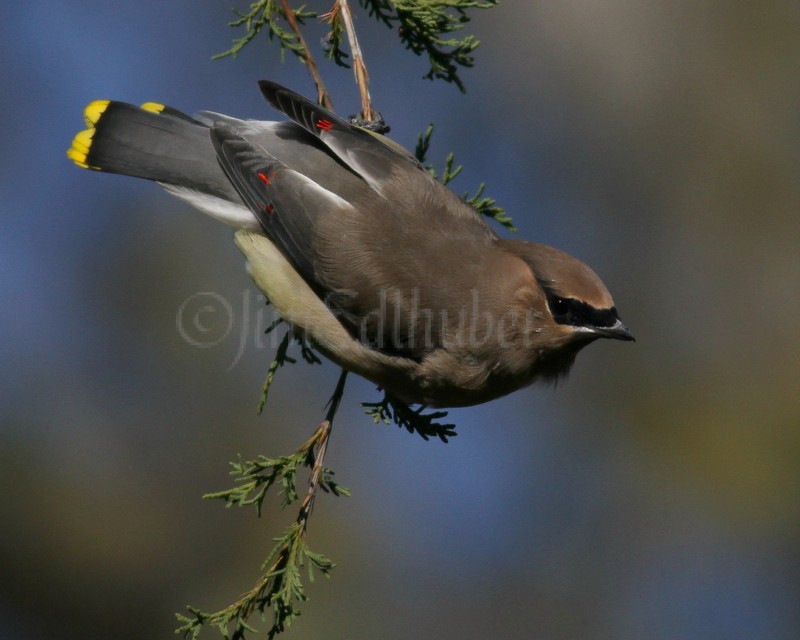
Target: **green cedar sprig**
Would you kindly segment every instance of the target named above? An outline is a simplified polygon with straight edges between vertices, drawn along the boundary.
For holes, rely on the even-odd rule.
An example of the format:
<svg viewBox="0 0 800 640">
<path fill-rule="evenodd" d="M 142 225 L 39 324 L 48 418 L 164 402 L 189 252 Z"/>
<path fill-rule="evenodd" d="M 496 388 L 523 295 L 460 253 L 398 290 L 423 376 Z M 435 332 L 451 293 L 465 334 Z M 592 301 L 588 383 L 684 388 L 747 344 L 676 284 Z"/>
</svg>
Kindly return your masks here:
<svg viewBox="0 0 800 640">
<path fill-rule="evenodd" d="M 301 569 L 306 565 L 309 580 L 313 582 L 315 570 L 328 577 L 335 564 L 325 556 L 311 551 L 305 542 L 303 525 L 297 522 L 292 524 L 283 536 L 275 539 L 276 544 L 262 566 L 264 572 L 254 587 L 234 603 L 224 609 L 209 614 L 189 605 L 187 609 L 190 615 L 176 614 L 180 627 L 175 631 L 186 640 L 195 640 L 206 626 L 216 628 L 225 640 L 244 640 L 247 633 L 258 633 L 257 629 L 246 622 L 256 610 L 263 614 L 268 607 L 272 610 L 272 624 L 266 636 L 271 640 L 286 629 L 301 613 L 297 605 L 308 600 L 302 581 Z"/>
<path fill-rule="evenodd" d="M 327 577 L 336 565 L 324 555 L 310 551 L 305 539 L 308 522 L 319 489 L 337 496 L 350 496 L 350 491 L 333 480 L 333 471 L 322 465 L 333 420 L 343 395 L 347 372 L 343 370 L 329 404 L 326 418 L 307 442 L 292 454 L 273 459 L 261 455 L 255 460 L 233 462 L 231 474 L 237 479 L 234 488 L 208 494 L 203 498 L 223 500 L 227 506 L 254 506 L 259 517 L 267 493 L 271 487 L 279 483 L 283 509 L 299 500 L 295 482 L 298 468 L 305 467 L 311 470 L 308 490 L 294 522 L 281 537 L 275 539 L 276 544 L 261 567 L 262 573 L 253 588 L 232 604 L 216 612 L 205 612 L 191 606 L 186 607 L 190 615 L 175 614 L 181 626 L 176 631 L 186 640 L 196 640 L 204 627 L 215 627 L 225 640 L 244 640 L 246 634 L 257 632 L 247 621 L 257 611 L 263 614 L 268 607 L 272 612 L 272 624 L 266 636 L 270 639 L 282 632 L 300 613 L 299 604 L 308 599 L 303 586 L 301 568 L 307 567 L 309 580 L 314 581 L 314 569 Z"/>
<path fill-rule="evenodd" d="M 449 438 L 457 435 L 454 424 L 437 422 L 438 420 L 447 416 L 447 411 L 437 411 L 424 414 L 425 406 L 413 409 L 408 405 L 385 394 L 381 401 L 372 403 L 362 403 L 366 414 L 372 417 L 374 423 L 394 424 L 405 429 L 410 433 L 416 433 L 428 442 L 431 437 L 435 437 L 447 444 Z"/>
<path fill-rule="evenodd" d="M 232 10 L 239 18 L 229 23 L 230 27 L 245 27 L 246 33 L 241 38 L 235 39 L 231 48 L 219 54 L 212 56 L 212 60 L 230 56 L 235 58 L 247 44 L 251 42 L 263 29 L 267 31 L 270 41 L 278 41 L 282 55 L 288 50 L 302 59 L 304 48 L 295 34 L 285 29 L 281 24 L 281 20 L 286 18 L 284 8 L 278 0 L 257 0 L 250 5 L 250 10 L 245 13 L 235 8 Z M 306 11 L 304 6 L 292 10 L 295 20 L 300 24 L 304 24 L 306 20 L 318 17 L 316 12 Z"/>
<path fill-rule="evenodd" d="M 415 156 L 418 160 L 434 178 L 447 185 L 460 174 L 463 169 L 462 165 L 455 166 L 454 154 L 450 152 L 446 158 L 443 172 L 440 176 L 432 164 L 425 164 L 434 128 L 434 124 L 429 124 L 425 131 L 419 134 L 415 150 Z M 517 231 L 511 218 L 502 207 L 498 206 L 495 200 L 483 195 L 486 187 L 485 183 L 480 183 L 474 195 L 470 196 L 468 192 L 462 195 L 462 199 L 479 213 L 494 220 L 513 232 Z"/>
<path fill-rule="evenodd" d="M 287 363 L 292 364 L 296 363 L 296 359 L 288 355 L 288 350 L 293 341 L 300 346 L 302 359 L 309 364 L 321 364 L 322 361 L 311 345 L 294 335 L 290 327 L 288 328 L 279 344 L 274 358 L 270 365 L 262 387 L 262 391 L 257 409 L 258 415 L 262 413 L 267 401 L 268 395 L 275 378 L 278 369 Z M 286 322 L 278 317 L 265 331 L 267 335 Z M 265 304 L 270 304 L 268 299 Z"/>
<path fill-rule="evenodd" d="M 472 0 L 359 0 L 359 4 L 372 16 L 389 27 L 396 30 L 404 46 L 418 56 L 427 55 L 430 68 L 423 78 L 432 80 L 439 79 L 455 84 L 463 93 L 466 89 L 459 75 L 459 67 L 469 68 L 474 65 L 473 51 L 481 44 L 474 36 L 468 35 L 462 39 L 454 38 L 444 39 L 446 35 L 463 29 L 470 20 L 465 10 L 472 8 L 487 9 L 495 7 L 499 0 L 476 1 Z"/>
<path fill-rule="evenodd" d="M 260 455 L 254 460 L 243 461 L 240 455 L 236 461 L 230 463 L 232 470 L 229 474 L 235 477 L 236 485 L 232 488 L 204 495 L 203 499 L 219 499 L 224 501 L 226 508 L 234 506 L 240 507 L 254 505 L 258 516 L 261 516 L 263 502 L 270 488 L 280 481 L 281 508 L 285 508 L 297 501 L 296 476 L 298 468 L 306 467 L 311 468 L 314 462 L 314 451 L 307 445 L 290 455 L 273 458 Z M 319 487 L 327 493 L 331 493 L 336 496 L 349 496 L 351 492 L 333 480 L 334 473 L 330 468 L 324 467 Z"/>
<path fill-rule="evenodd" d="M 330 60 L 338 66 L 346 68 L 350 68 L 350 63 L 346 61 L 351 57 L 343 48 L 345 37 L 345 30 L 341 20 L 334 13 L 329 21 L 331 29 L 323 41 L 323 48 L 326 59 Z"/>
<path fill-rule="evenodd" d="M 367 13 L 397 33 L 403 45 L 418 56 L 428 56 L 429 69 L 423 77 L 430 80 L 439 79 L 456 85 L 463 93 L 466 89 L 458 73 L 461 68 L 471 68 L 474 64 L 473 53 L 480 43 L 473 35 L 457 38 L 447 36 L 463 29 L 470 21 L 467 9 L 488 9 L 497 5 L 500 0 L 357 0 Z M 246 31 L 242 37 L 235 39 L 232 47 L 213 58 L 234 57 L 262 31 L 266 30 L 271 41 L 277 40 L 283 54 L 287 49 L 303 60 L 303 48 L 296 35 L 282 26 L 281 20 L 285 18 L 283 4 L 277 0 L 255 0 L 247 13 L 234 8 L 237 19 L 228 24 L 235 28 L 244 27 Z M 328 14 L 331 28 L 324 45 L 325 56 L 340 66 L 348 67 L 347 55 L 343 50 L 343 30 L 339 14 L 334 10 Z M 305 20 L 318 17 L 317 12 L 307 11 L 303 6 L 292 11 L 298 23 L 303 25 Z"/>
</svg>

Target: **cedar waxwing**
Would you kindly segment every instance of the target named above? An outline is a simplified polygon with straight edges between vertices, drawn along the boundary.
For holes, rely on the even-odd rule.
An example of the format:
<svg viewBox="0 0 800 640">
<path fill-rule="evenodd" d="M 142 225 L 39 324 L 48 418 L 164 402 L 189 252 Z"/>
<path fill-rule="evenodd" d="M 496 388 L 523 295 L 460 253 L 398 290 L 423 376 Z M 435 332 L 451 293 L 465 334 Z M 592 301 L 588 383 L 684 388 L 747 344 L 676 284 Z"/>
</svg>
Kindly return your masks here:
<svg viewBox="0 0 800 640">
<path fill-rule="evenodd" d="M 202 211 L 235 227 L 235 241 L 246 257 L 252 278 L 284 320 L 332 361 L 376 383 L 398 400 L 437 407 L 469 406 L 491 400 L 541 380 L 554 380 L 568 371 L 580 349 L 598 338 L 634 339 L 617 314 L 611 295 L 597 275 L 582 262 L 550 246 L 525 241 L 500 239 L 479 214 L 425 171 L 411 153 L 388 139 L 355 126 L 275 82 L 259 82 L 266 101 L 293 120 L 280 122 L 243 120 L 205 111 L 193 117 L 161 104 L 147 103 L 139 107 L 114 101 L 93 101 L 84 112 L 88 129 L 77 134 L 67 155 L 80 167 L 150 179 Z"/>
</svg>

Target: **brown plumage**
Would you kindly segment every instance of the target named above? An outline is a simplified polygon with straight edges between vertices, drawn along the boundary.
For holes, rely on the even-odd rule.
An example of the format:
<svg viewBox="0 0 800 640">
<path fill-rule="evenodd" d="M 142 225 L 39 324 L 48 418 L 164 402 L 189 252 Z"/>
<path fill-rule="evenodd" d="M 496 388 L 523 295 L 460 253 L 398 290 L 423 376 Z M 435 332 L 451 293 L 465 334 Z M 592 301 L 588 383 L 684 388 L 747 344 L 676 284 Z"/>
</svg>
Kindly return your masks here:
<svg viewBox="0 0 800 640">
<path fill-rule="evenodd" d="M 279 313 L 331 360 L 371 380 L 402 401 L 440 407 L 473 405 L 493 399 L 540 380 L 554 379 L 568 371 L 578 351 L 597 338 L 634 339 L 619 319 L 611 296 L 597 275 L 579 260 L 544 244 L 498 238 L 480 215 L 422 169 L 410 153 L 383 138 L 357 128 L 302 97 L 272 82 L 259 83 L 266 100 L 289 116 L 294 123 L 253 122 L 204 112 L 195 121 L 170 110 L 152 116 L 151 126 L 138 110 L 136 119 L 123 117 L 128 105 L 115 104 L 96 126 L 88 153 L 69 152 L 80 165 L 155 179 L 176 195 L 239 228 L 235 240 L 248 259 L 251 275 Z M 168 150 L 180 145 L 201 167 L 189 176 L 181 164 L 150 152 L 155 147 Z"/>
</svg>

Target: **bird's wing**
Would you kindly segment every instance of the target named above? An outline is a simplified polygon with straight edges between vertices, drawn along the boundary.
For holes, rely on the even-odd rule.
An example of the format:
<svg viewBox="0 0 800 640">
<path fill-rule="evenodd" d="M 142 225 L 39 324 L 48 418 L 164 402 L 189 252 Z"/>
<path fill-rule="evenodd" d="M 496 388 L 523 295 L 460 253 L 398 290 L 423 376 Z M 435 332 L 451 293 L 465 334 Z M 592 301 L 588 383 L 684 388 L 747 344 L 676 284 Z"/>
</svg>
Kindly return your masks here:
<svg viewBox="0 0 800 640">
<path fill-rule="evenodd" d="M 459 322 L 460 314 L 473 306 L 472 291 L 487 269 L 496 236 L 471 208 L 421 170 L 393 172 L 385 189 L 364 188 L 351 202 L 276 159 L 257 142 L 243 138 L 235 128 L 220 121 L 211 128 L 211 139 L 223 170 L 270 238 L 355 339 L 383 353 L 419 359 L 442 345 L 448 325 Z M 372 171 L 371 180 L 403 159 L 380 142 L 360 140 L 363 132 L 338 119 L 321 133 L 337 144 L 354 141 L 358 150 L 350 155 L 364 161 L 371 154 L 386 166 Z M 311 110 L 311 102 L 296 103 L 296 118 L 312 124 L 328 112 Z M 341 138 L 334 130 L 341 125 Z"/>
<path fill-rule="evenodd" d="M 350 169 L 366 181 L 376 191 L 382 194 L 384 182 L 396 171 L 404 168 L 420 170 L 421 168 L 415 157 L 401 146 L 381 136 L 357 127 L 304 97 L 280 85 L 270 81 L 260 81 L 259 86 L 263 95 L 269 103 L 319 139 Z"/>
<path fill-rule="evenodd" d="M 315 221 L 320 215 L 353 209 L 348 202 L 297 171 L 289 168 L 262 149 L 258 149 L 238 134 L 235 129 L 224 123 L 217 123 L 211 129 L 211 139 L 220 165 L 243 200 L 254 214 L 267 235 L 293 264 L 303 278 L 320 294 L 324 293 L 322 285 L 316 280 L 314 251 L 312 245 Z"/>
</svg>

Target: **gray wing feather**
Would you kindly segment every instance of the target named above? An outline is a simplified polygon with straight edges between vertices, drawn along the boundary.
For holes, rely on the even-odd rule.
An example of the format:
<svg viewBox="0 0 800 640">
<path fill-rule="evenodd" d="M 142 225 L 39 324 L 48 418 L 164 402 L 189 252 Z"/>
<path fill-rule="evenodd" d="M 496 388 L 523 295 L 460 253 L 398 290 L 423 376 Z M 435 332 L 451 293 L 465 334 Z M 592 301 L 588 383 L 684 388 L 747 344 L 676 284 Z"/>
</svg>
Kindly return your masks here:
<svg viewBox="0 0 800 640">
<path fill-rule="evenodd" d="M 261 149 L 257 149 L 227 124 L 219 123 L 211 128 L 211 139 L 221 166 L 243 200 L 255 215 L 265 232 L 294 265 L 302 276 L 315 290 L 320 291 L 320 284 L 316 279 L 315 256 L 312 244 L 316 219 L 323 214 L 351 207 L 342 198 L 318 185 L 309 178 L 290 168 Z"/>
</svg>

